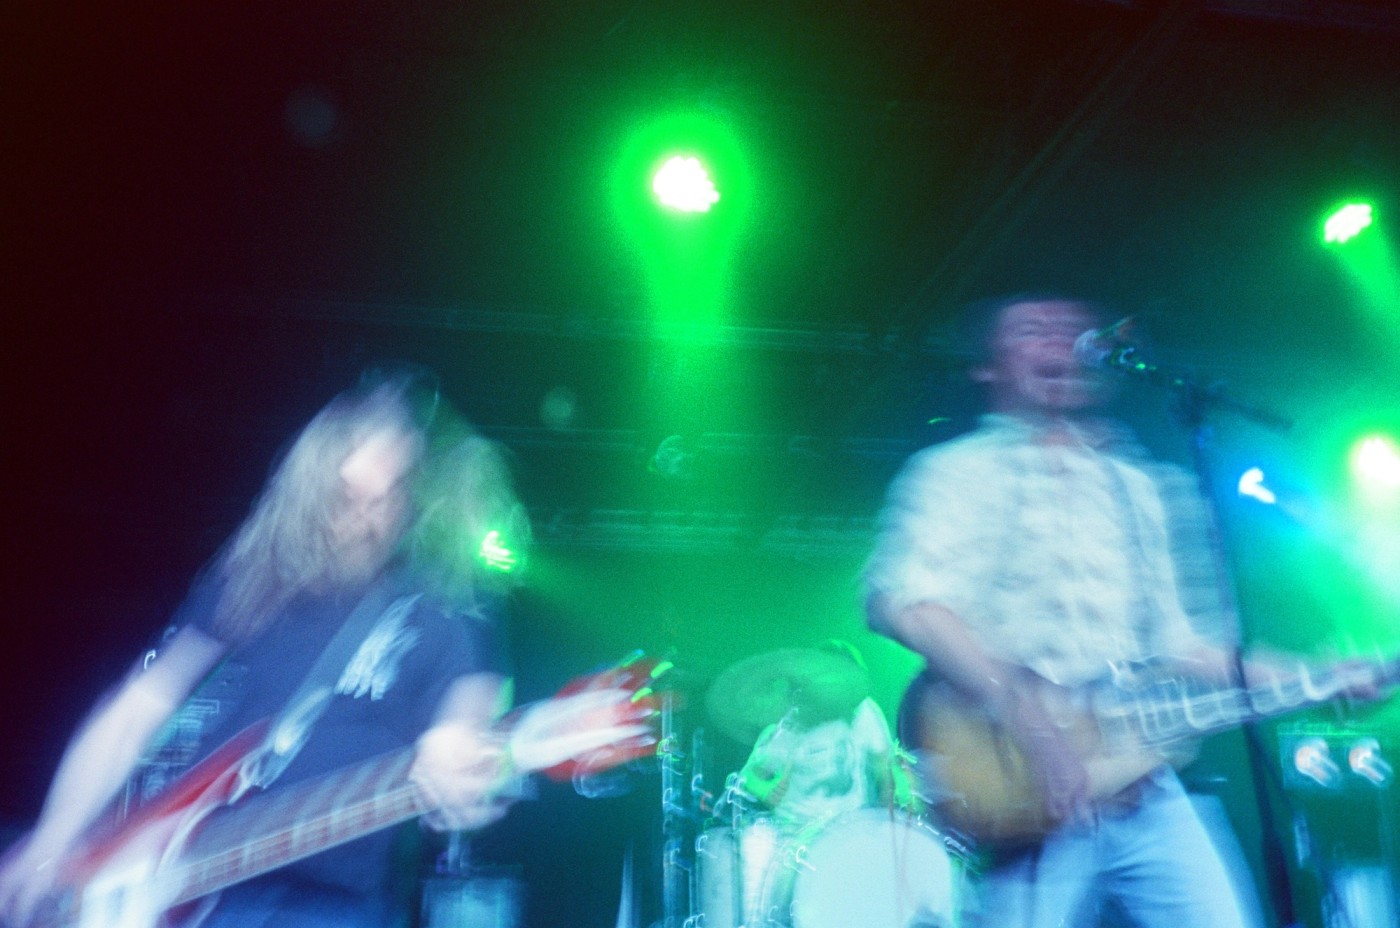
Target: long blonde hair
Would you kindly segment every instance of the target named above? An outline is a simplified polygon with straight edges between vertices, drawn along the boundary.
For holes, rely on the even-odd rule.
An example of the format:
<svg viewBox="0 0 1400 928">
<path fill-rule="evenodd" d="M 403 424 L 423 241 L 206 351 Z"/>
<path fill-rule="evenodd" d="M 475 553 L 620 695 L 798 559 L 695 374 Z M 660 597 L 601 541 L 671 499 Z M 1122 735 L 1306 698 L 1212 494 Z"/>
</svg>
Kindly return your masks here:
<svg viewBox="0 0 1400 928">
<path fill-rule="evenodd" d="M 418 518 L 409 535 L 407 548 L 410 564 L 421 584 L 459 612 L 472 612 L 487 607 L 519 583 L 531 534 L 530 522 L 516 493 L 505 448 L 475 432 L 464 420 L 440 418 L 437 438 L 426 459 L 417 494 Z M 515 559 L 506 570 L 488 566 L 482 555 L 483 540 L 493 530 Z"/>
<path fill-rule="evenodd" d="M 210 629 L 226 641 L 244 641 L 262 629 L 297 593 L 310 589 L 334 589 L 351 581 L 339 560 L 329 525 L 343 491 L 339 465 L 372 435 L 390 431 L 408 437 L 416 465 L 423 449 L 426 412 L 419 393 L 421 381 L 406 375 L 379 378 L 336 396 L 302 429 L 281 458 L 244 522 L 224 545 L 211 567 L 223 586 Z"/>
</svg>

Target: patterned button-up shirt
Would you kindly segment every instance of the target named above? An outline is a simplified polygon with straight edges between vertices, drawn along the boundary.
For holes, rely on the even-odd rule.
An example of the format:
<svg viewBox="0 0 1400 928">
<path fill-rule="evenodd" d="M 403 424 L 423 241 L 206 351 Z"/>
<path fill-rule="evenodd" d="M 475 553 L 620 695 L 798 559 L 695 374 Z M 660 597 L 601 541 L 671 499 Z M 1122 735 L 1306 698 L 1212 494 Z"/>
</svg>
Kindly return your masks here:
<svg viewBox="0 0 1400 928">
<path fill-rule="evenodd" d="M 915 454 L 892 485 L 881 520 L 880 539 L 865 572 L 869 590 L 883 595 L 889 608 L 896 611 L 923 602 L 942 605 L 962 618 L 988 653 L 1028 668 L 1057 683 L 1072 685 L 1107 676 L 1114 665 L 1185 653 L 1197 641 L 1177 595 L 1162 503 L 1151 479 L 1129 461 L 1097 449 L 1099 435 L 1060 426 L 1055 430 L 1011 416 L 991 415 L 974 433 Z"/>
</svg>

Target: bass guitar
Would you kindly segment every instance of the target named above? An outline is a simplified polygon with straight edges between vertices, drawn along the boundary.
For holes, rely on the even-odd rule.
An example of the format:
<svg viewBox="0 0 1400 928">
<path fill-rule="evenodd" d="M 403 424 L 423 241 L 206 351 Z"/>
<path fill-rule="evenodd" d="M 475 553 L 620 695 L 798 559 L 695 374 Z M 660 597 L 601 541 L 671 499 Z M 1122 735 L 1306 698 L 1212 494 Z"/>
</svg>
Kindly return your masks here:
<svg viewBox="0 0 1400 928">
<path fill-rule="evenodd" d="M 1091 802 L 1109 802 L 1163 763 L 1178 765 L 1194 755 L 1194 742 L 1204 736 L 1254 721 L 1282 715 L 1326 702 L 1359 688 L 1381 687 L 1400 678 L 1400 658 L 1382 662 L 1350 661 L 1324 668 L 1302 668 L 1291 678 L 1248 687 L 1204 685 L 1175 676 L 1140 673 L 1135 680 L 1068 690 L 1034 678 L 1032 684 L 1053 721 L 1085 764 Z M 983 845 L 1013 846 L 1037 842 L 1058 825 L 1045 811 L 1045 804 L 1022 752 L 1007 732 L 981 706 L 925 673 L 915 678 L 904 698 L 900 727 L 906 741 L 919 754 L 920 771 L 934 794 L 930 798 L 943 822 Z"/>
<path fill-rule="evenodd" d="M 60 888 L 38 908 L 29 928 L 153 928 L 178 925 L 190 928 L 212 909 L 218 891 L 319 852 L 432 811 L 409 775 L 414 749 L 391 752 L 322 777 L 264 791 L 245 788 L 243 771 L 265 738 L 266 722 L 241 732 L 192 769 L 154 801 L 114 827 L 93 835 L 61 865 Z M 517 774 L 541 771 L 556 779 L 609 768 L 655 752 L 653 683 L 660 669 L 651 662 L 636 661 L 571 682 L 553 698 L 517 709 L 495 728 Z"/>
</svg>

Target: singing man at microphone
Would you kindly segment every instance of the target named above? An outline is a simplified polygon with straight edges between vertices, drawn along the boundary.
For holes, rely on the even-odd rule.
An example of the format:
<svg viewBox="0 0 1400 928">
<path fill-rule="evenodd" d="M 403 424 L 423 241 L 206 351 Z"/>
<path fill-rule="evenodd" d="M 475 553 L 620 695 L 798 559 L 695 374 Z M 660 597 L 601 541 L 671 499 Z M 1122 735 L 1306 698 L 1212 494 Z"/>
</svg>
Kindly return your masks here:
<svg viewBox="0 0 1400 928">
<path fill-rule="evenodd" d="M 1171 766 L 1159 765 L 1108 801 L 1094 799 L 1084 759 L 1046 695 L 1066 694 L 1131 663 L 1165 657 L 1203 677 L 1229 681 L 1232 660 L 1195 631 L 1181 604 L 1161 496 L 1136 456 L 1120 453 L 1125 430 L 1101 414 L 1112 393 L 1110 377 L 1094 368 L 1093 352 L 1109 350 L 1126 331 L 1088 303 L 1059 296 L 1019 295 L 976 305 L 966 319 L 973 381 L 985 389 L 989 410 L 973 432 L 915 454 L 892 484 L 865 577 L 870 624 L 925 657 L 932 675 L 980 714 L 1021 756 L 1050 825 L 1045 835 L 995 848 L 971 923 L 1026 928 L 1094 925 L 1105 902 L 1123 908 L 1133 923 L 1150 928 L 1244 928 L 1241 896 Z"/>
</svg>

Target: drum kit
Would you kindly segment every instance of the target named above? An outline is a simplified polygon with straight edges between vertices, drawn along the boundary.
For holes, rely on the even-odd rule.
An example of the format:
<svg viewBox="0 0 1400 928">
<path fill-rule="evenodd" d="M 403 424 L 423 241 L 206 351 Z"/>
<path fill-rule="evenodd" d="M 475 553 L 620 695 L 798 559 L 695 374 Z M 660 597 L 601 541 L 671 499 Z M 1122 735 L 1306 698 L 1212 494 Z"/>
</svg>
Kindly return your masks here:
<svg viewBox="0 0 1400 928">
<path fill-rule="evenodd" d="M 741 770 L 728 774 L 719 795 L 705 790 L 702 757 L 707 754 L 703 728 L 695 730 L 689 755 L 679 750 L 674 720 L 663 720 L 662 789 L 666 807 L 663 877 L 667 927 L 715 928 L 956 928 L 963 878 L 971 858 L 966 848 L 927 819 L 911 757 L 899 748 L 869 694 L 869 675 L 851 655 L 833 650 L 788 648 L 753 656 L 729 667 L 710 684 L 704 699 L 705 714 L 715 730 L 752 752 Z"/>
</svg>

